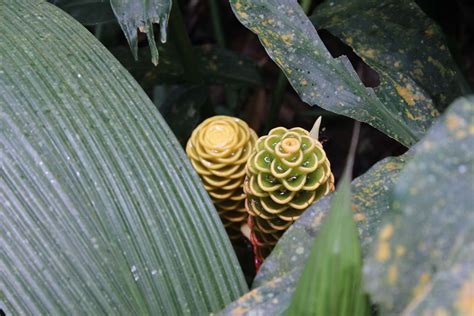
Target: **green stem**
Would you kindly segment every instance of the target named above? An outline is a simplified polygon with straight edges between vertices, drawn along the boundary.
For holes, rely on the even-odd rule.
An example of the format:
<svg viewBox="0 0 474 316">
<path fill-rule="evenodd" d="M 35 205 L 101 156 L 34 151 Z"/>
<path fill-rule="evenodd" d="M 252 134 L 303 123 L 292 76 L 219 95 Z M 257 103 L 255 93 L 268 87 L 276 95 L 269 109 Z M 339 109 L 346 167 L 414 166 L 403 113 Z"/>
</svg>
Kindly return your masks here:
<svg viewBox="0 0 474 316">
<path fill-rule="evenodd" d="M 279 112 L 280 112 L 284 94 L 288 86 L 288 81 L 284 73 L 280 71 L 276 85 L 274 89 L 274 93 L 272 95 L 270 108 L 269 117 L 265 125 L 265 132 L 267 132 L 277 123 L 278 117 Z M 301 6 L 306 15 L 311 8 L 312 0 L 301 0 Z"/>
<path fill-rule="evenodd" d="M 209 4 L 212 22 L 213 27 L 214 35 L 218 44 L 222 47 L 226 47 L 225 35 L 224 32 L 218 5 L 217 0 L 209 0 Z"/>
<path fill-rule="evenodd" d="M 309 11 L 311 7 L 312 3 L 312 0 L 301 0 L 301 6 L 304 12 L 308 15 L 310 13 Z"/>
<path fill-rule="evenodd" d="M 169 25 L 170 32 L 177 49 L 177 52 L 183 65 L 186 79 L 190 82 L 196 84 L 202 83 L 202 76 L 199 68 L 199 64 L 190 39 L 186 29 L 182 15 L 180 10 L 178 0 L 173 0 L 172 8 L 170 16 Z"/>
</svg>

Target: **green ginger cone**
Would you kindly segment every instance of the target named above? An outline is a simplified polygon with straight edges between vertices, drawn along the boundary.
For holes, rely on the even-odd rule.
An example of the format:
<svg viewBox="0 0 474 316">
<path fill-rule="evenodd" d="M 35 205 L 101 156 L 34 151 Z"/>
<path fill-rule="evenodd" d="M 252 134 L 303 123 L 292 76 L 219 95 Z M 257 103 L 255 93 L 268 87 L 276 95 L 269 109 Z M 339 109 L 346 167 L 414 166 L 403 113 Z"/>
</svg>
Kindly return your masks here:
<svg viewBox="0 0 474 316">
<path fill-rule="evenodd" d="M 320 142 L 311 136 L 309 132 L 301 128 L 293 128 L 289 130 L 281 126 L 270 131 L 269 135 L 260 137 L 256 143 L 255 148 L 246 165 L 246 179 L 244 185 L 244 191 L 246 195 L 246 208 L 249 215 L 249 225 L 251 229 L 251 240 L 254 246 L 256 256 L 258 261 L 262 261 L 271 251 L 278 240 L 285 231 L 303 212 L 308 206 L 326 194 L 334 190 L 334 178 L 330 169 L 330 164 Z"/>
</svg>

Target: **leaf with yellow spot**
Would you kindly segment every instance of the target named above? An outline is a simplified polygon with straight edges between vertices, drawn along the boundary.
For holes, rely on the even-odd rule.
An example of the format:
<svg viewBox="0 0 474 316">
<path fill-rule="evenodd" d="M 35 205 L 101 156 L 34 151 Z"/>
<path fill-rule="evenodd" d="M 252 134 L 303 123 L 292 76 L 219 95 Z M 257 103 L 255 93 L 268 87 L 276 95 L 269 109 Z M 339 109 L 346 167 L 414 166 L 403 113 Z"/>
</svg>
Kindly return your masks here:
<svg viewBox="0 0 474 316">
<path fill-rule="evenodd" d="M 465 213 L 464 195 L 460 198 L 455 194 L 464 194 L 468 187 L 465 182 L 472 181 L 474 164 L 469 149 L 474 147 L 474 133 L 462 141 L 452 141 L 457 130 L 446 130 L 446 116 L 431 129 L 428 136 L 401 157 L 385 159 L 377 164 L 364 175 L 354 180 L 351 186 L 354 208 L 365 220 L 357 222 L 363 253 L 368 261 L 366 282 L 370 287 L 373 295 L 388 314 L 398 314 L 402 310 L 411 311 L 420 309 L 420 314 L 437 310 L 455 314 L 456 294 L 461 287 L 461 282 L 474 272 L 474 242 L 467 243 L 465 248 L 463 242 L 472 241 L 473 213 Z M 287 308 L 314 239 L 318 235 L 333 196 L 329 195 L 315 203 L 294 223 L 280 240 L 273 252 L 262 265 L 253 285 L 253 291 L 261 293 L 263 300 L 257 304 L 250 295 L 246 295 L 226 308 L 221 314 L 227 314 L 241 306 L 249 307 L 248 313 L 258 315 L 281 315 Z M 409 210 L 416 220 L 403 221 L 404 217 L 400 215 L 405 206 L 405 199 L 392 199 L 392 191 L 407 160 L 411 167 L 403 171 L 403 183 L 407 186 L 404 190 L 409 199 L 416 200 L 423 199 L 424 203 L 430 203 Z M 448 114 L 455 114 L 463 118 L 459 125 L 462 130 L 468 130 L 473 124 L 474 99 L 460 99 Z M 419 174 L 418 166 L 420 157 L 433 152 L 434 157 L 426 158 L 427 166 L 450 167 L 449 173 L 440 181 Z M 440 194 L 449 201 L 460 200 L 450 204 L 450 214 L 442 216 L 427 214 L 439 201 Z M 424 272 L 429 272 L 430 278 L 423 277 L 425 284 L 417 299 L 412 302 L 412 292 Z M 421 193 L 413 196 L 409 194 L 411 187 L 421 181 L 427 181 L 436 187 L 426 188 L 416 185 L 416 191 Z M 449 270 L 442 273 L 434 273 L 440 262 L 450 263 Z M 383 262 L 376 261 L 375 256 L 380 242 L 385 244 L 386 249 L 381 251 Z M 440 224 L 432 231 L 428 230 L 429 238 L 423 228 L 433 223 Z M 407 226 L 401 240 L 399 229 Z M 454 227 L 445 225 L 455 218 Z M 422 253 L 416 248 L 423 241 Z M 425 257 L 438 256 L 435 262 Z M 439 246 L 441 251 L 433 251 L 434 246 Z M 433 159 L 439 154 L 442 162 Z M 471 165 L 459 163 L 471 161 Z M 457 255 L 460 247 L 463 255 Z M 380 226 L 383 217 L 388 217 Z M 439 145 L 447 149 L 440 151 Z M 458 221 L 460 212 L 463 220 Z M 417 158 L 412 166 L 411 160 Z M 460 178 L 464 173 L 466 178 Z"/>
<path fill-rule="evenodd" d="M 455 63 L 446 48 L 446 41 L 439 27 L 419 8 L 415 2 L 408 0 L 367 0 L 353 1 L 335 0 L 325 2 L 318 7 L 311 19 L 317 27 L 326 29 L 352 47 L 356 53 L 371 67 L 378 73 L 380 84 L 374 88 L 375 93 L 385 102 L 390 102 L 388 106 L 393 113 L 400 113 L 400 119 L 408 122 L 417 118 L 418 124 L 428 127 L 433 118 L 437 117 L 453 99 L 461 94 L 461 90 L 457 83 Z M 402 110 L 407 106 L 415 107 L 414 111 L 406 113 Z M 342 17 L 338 23 L 334 23 L 333 16 Z"/>
<path fill-rule="evenodd" d="M 468 133 L 469 128 L 474 122 L 474 97 L 458 99 L 429 131 L 426 137 L 412 149 L 415 154 L 400 173 L 393 193 L 392 204 L 393 214 L 386 219 L 365 265 L 366 285 L 373 300 L 380 305 L 383 314 L 431 314 L 435 310 L 445 310 L 452 314 L 469 315 L 468 292 L 466 282 L 474 280 L 474 199 L 472 192 L 474 181 L 474 135 Z M 393 249 L 394 255 L 389 256 L 387 250 Z M 397 266 L 397 278 L 394 277 L 394 266 Z"/>
<path fill-rule="evenodd" d="M 434 73 L 429 72 L 426 68 L 427 63 L 421 63 L 423 72 L 430 75 L 419 81 L 411 78 L 410 59 L 417 56 L 421 59 L 425 54 L 413 55 L 413 49 L 409 48 L 399 51 L 399 38 L 408 34 L 395 26 L 411 22 L 406 26 L 414 28 L 430 21 L 417 6 L 405 0 L 401 5 L 406 15 L 398 15 L 394 1 L 383 1 L 395 6 L 391 18 L 399 18 L 400 23 L 387 23 L 379 17 L 380 10 L 388 9 L 374 0 L 354 1 L 326 1 L 317 11 L 316 22 L 320 18 L 325 21 L 317 24 L 330 29 L 340 26 L 342 34 L 338 34 L 352 42 L 358 50 L 363 50 L 363 59 L 372 60 L 381 67 L 376 69 L 381 75 L 381 85 L 374 89 L 364 87 L 349 61 L 345 56 L 333 58 L 319 37 L 314 27 L 296 1 L 286 0 L 230 0 L 237 19 L 248 28 L 258 35 L 268 54 L 282 70 L 303 101 L 311 105 L 317 104 L 325 109 L 369 124 L 405 145 L 410 146 L 417 142 L 426 132 L 439 112 L 436 109 L 434 100 L 440 99 L 447 91 L 451 94 L 445 99 L 449 102 L 458 89 L 452 85 L 456 74 L 454 64 L 447 51 L 436 55 L 436 61 L 443 61 L 443 71 L 428 62 Z M 416 52 L 422 52 L 422 48 L 430 47 L 437 51 L 441 33 L 437 32 L 422 45 L 416 44 Z M 374 7 L 369 12 L 372 16 L 366 21 L 358 14 L 354 14 L 351 6 L 355 6 L 363 15 L 368 6 Z M 415 41 L 423 40 L 423 27 L 418 35 L 409 33 L 406 42 L 415 45 Z M 367 42 L 374 32 L 378 41 L 383 34 L 384 41 L 379 41 L 377 46 L 371 46 L 372 42 Z M 401 66 L 395 71 L 385 76 L 389 63 L 391 69 L 397 61 Z M 397 37 L 385 36 L 387 24 L 392 27 L 390 34 Z M 405 99 L 395 89 L 396 84 L 405 89 L 402 93 Z M 390 47 L 392 55 L 387 57 L 385 46 Z M 410 111 L 406 113 L 407 101 L 412 105 Z M 275 20 L 274 24 L 262 23 L 269 20 Z M 408 19 L 410 12 L 415 14 Z M 355 22 L 359 24 L 352 27 Z"/>
</svg>

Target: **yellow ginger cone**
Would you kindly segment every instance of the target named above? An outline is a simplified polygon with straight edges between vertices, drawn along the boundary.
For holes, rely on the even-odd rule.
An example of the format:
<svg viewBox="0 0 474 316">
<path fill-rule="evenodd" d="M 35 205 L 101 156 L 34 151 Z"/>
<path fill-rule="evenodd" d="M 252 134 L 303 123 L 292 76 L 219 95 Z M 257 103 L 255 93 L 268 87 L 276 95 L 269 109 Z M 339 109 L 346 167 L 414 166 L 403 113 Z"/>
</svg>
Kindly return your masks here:
<svg viewBox="0 0 474 316">
<path fill-rule="evenodd" d="M 316 138 L 311 137 L 309 132 L 301 128 L 293 128 L 289 130 L 281 126 L 270 131 L 269 135 L 259 138 L 246 167 L 247 175 L 244 186 L 244 190 L 247 195 L 246 202 L 246 208 L 249 214 L 249 225 L 251 229 L 251 240 L 254 246 L 257 260 L 262 261 L 271 251 L 283 233 L 303 212 L 311 204 L 326 194 L 334 190 L 334 178 L 331 172 L 329 163 L 322 145 Z"/>
<path fill-rule="evenodd" d="M 193 132 L 186 146 L 186 152 L 193 166 L 202 179 L 205 188 L 209 194 L 231 239 L 236 239 L 241 236 L 240 227 L 247 222 L 248 213 L 245 209 L 245 195 L 243 191 L 243 184 L 245 177 L 245 166 L 252 151 L 257 138 L 256 133 L 243 121 L 235 117 L 223 116 L 214 116 L 201 123 Z"/>
</svg>

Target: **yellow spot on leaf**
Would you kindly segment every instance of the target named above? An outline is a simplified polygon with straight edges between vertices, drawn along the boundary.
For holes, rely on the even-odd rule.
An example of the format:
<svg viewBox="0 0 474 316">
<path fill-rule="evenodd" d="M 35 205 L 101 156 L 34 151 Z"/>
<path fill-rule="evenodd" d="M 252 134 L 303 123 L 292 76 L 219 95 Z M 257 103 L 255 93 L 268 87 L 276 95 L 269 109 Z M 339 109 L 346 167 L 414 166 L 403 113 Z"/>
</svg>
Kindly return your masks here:
<svg viewBox="0 0 474 316">
<path fill-rule="evenodd" d="M 396 283 L 398 276 L 398 269 L 396 265 L 392 264 L 388 269 L 388 272 L 387 277 L 388 283 L 392 285 Z"/>
<path fill-rule="evenodd" d="M 460 314 L 465 315 L 474 315 L 474 281 L 471 280 L 464 283 L 461 288 L 458 292 L 457 294 L 456 307 Z"/>
<path fill-rule="evenodd" d="M 241 6 L 241 4 L 242 3 L 238 2 L 235 4 L 235 8 L 238 10 L 240 10 Z"/>
<path fill-rule="evenodd" d="M 447 116 L 446 123 L 448 129 L 452 131 L 455 130 L 460 127 L 461 123 L 460 124 L 460 119 L 457 115 L 451 114 Z"/>
<path fill-rule="evenodd" d="M 301 85 L 306 86 L 307 86 L 308 82 L 306 81 L 308 80 L 302 79 L 300 82 Z"/>
<path fill-rule="evenodd" d="M 413 71 L 414 74 L 418 77 L 423 77 L 424 73 L 423 73 L 422 69 L 418 68 L 415 68 Z"/>
<path fill-rule="evenodd" d="M 363 55 L 368 58 L 372 58 L 371 59 L 375 58 L 375 52 L 376 54 L 375 50 L 371 49 L 366 49 L 368 50 L 361 51 L 361 55 Z"/>
<path fill-rule="evenodd" d="M 434 35 L 435 33 L 435 26 L 436 25 L 432 24 L 425 30 L 425 35 L 428 37 L 430 37 Z"/>
<path fill-rule="evenodd" d="M 324 215 L 321 211 L 319 214 L 315 216 L 312 224 L 313 227 L 319 227 L 321 223 L 324 216 Z"/>
<path fill-rule="evenodd" d="M 420 276 L 418 284 L 413 290 L 413 294 L 414 298 L 421 294 L 423 291 L 428 282 L 430 281 L 431 277 L 428 273 L 425 272 Z"/>
<path fill-rule="evenodd" d="M 247 307 L 238 306 L 231 311 L 231 315 L 233 316 L 237 316 L 246 314 L 249 310 L 249 308 Z"/>
<path fill-rule="evenodd" d="M 379 235 L 380 240 L 385 241 L 386 241 L 392 237 L 394 229 L 392 224 L 386 224 L 382 229 Z"/>
<path fill-rule="evenodd" d="M 395 253 L 396 251 L 396 256 L 399 257 L 403 256 L 405 254 L 406 250 L 406 248 L 405 247 L 401 245 L 397 245 L 396 248 Z"/>
<path fill-rule="evenodd" d="M 399 85 L 396 85 L 396 88 L 397 92 L 404 100 L 409 106 L 411 106 L 415 105 L 415 102 L 417 98 L 417 96 L 411 92 L 409 88 L 411 86 L 405 87 L 403 87 Z"/>
<path fill-rule="evenodd" d="M 415 121 L 415 117 L 411 114 L 411 111 L 410 113 L 407 109 L 405 112 L 408 118 L 413 121 L 414 119 Z"/>
<path fill-rule="evenodd" d="M 284 43 L 288 45 L 292 44 L 291 43 L 292 38 L 292 34 L 291 33 L 289 34 L 285 34 L 281 35 L 281 38 Z"/>
<path fill-rule="evenodd" d="M 464 130 L 460 130 L 458 131 L 457 131 L 455 135 L 457 139 L 461 139 L 465 137 L 466 136 L 466 132 Z"/>
<path fill-rule="evenodd" d="M 275 57 L 274 61 L 275 59 L 275 61 L 279 66 L 284 67 L 284 63 L 282 61 L 279 57 Z"/>
<path fill-rule="evenodd" d="M 440 73 L 444 76 L 448 75 L 448 73 L 449 71 L 437 60 L 430 56 L 429 56 L 427 60 L 437 68 Z"/>
<path fill-rule="evenodd" d="M 441 307 L 437 308 L 434 312 L 434 316 L 449 316 L 449 314 L 447 310 Z"/>
<path fill-rule="evenodd" d="M 353 41 L 352 37 L 347 37 L 346 39 L 346 43 L 349 45 L 352 45 Z"/>
<path fill-rule="evenodd" d="M 388 242 L 384 241 L 380 241 L 378 244 L 377 250 L 376 253 L 376 260 L 380 262 L 383 262 L 390 258 L 390 246 Z"/>
<path fill-rule="evenodd" d="M 396 169 L 397 169 L 397 164 L 392 162 L 390 162 L 385 165 L 385 169 L 389 170 L 387 171 L 392 171 Z"/>
<path fill-rule="evenodd" d="M 238 11 L 239 16 L 244 19 L 248 18 L 248 14 L 244 12 Z"/>
</svg>

